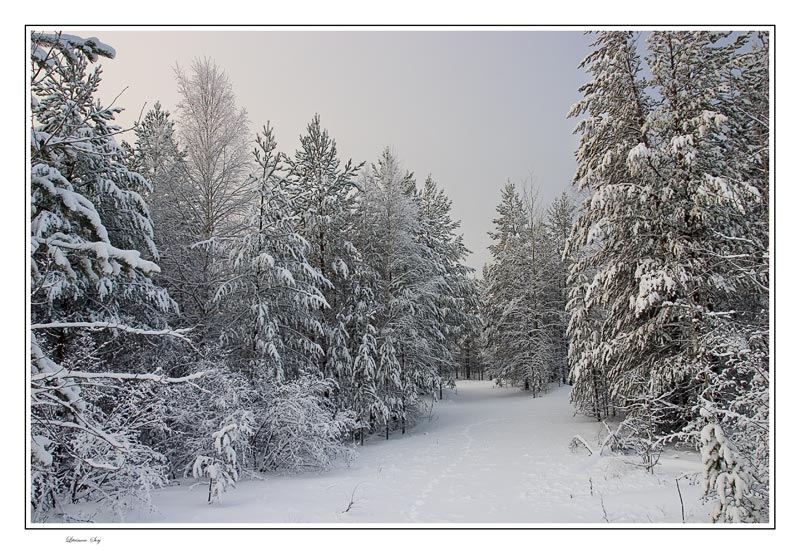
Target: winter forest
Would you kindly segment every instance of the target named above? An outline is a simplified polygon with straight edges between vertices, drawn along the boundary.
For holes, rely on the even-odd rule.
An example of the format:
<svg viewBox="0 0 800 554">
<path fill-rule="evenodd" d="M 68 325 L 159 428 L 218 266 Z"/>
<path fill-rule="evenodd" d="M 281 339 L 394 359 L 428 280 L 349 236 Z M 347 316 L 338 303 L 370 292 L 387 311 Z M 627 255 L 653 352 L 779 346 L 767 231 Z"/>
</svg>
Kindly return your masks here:
<svg viewBox="0 0 800 554">
<path fill-rule="evenodd" d="M 372 137 L 377 159 L 353 160 L 340 150 L 325 113 L 309 113 L 297 149 L 282 147 L 281 130 L 268 121 L 252 121 L 226 68 L 207 55 L 172 67 L 176 106 L 155 102 L 143 109 L 132 126 L 119 125 L 120 105 L 100 101 L 103 67 L 115 64 L 118 52 L 101 38 L 38 29 L 29 35 L 29 243 L 28 520 L 34 524 L 129 523 L 397 524 L 500 523 L 767 524 L 771 522 L 770 187 L 770 45 L 768 32 L 666 31 L 606 31 L 589 33 L 577 103 L 560 113 L 575 130 L 574 179 L 546 201 L 535 179 L 485 183 L 501 200 L 487 209 L 489 262 L 470 268 L 464 230 L 475 223 L 455 217 L 451 196 L 427 167 L 407 167 L 388 134 Z M 492 163 L 468 151 L 464 164 Z"/>
</svg>

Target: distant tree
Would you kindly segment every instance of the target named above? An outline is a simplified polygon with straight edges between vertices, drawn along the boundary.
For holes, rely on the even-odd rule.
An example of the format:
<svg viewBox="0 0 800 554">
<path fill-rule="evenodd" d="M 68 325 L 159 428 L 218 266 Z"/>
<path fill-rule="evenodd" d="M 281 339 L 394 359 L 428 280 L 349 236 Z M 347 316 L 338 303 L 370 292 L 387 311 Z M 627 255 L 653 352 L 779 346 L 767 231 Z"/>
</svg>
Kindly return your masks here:
<svg viewBox="0 0 800 554">
<path fill-rule="evenodd" d="M 463 242 L 463 237 L 457 233 L 461 223 L 453 220 L 451 215 L 452 203 L 429 174 L 419 195 L 420 219 L 418 239 L 429 253 L 432 261 L 428 278 L 431 283 L 425 317 L 428 322 L 426 337 L 429 344 L 431 357 L 426 364 L 435 368 L 439 376 L 440 396 L 442 380 L 453 375 L 458 359 L 464 356 L 467 363 L 475 363 L 477 356 L 477 345 L 467 341 L 473 340 L 480 329 L 480 317 L 478 311 L 478 297 L 474 282 L 470 277 L 472 269 L 463 264 L 469 252 Z"/>
<path fill-rule="evenodd" d="M 503 189 L 494 231 L 490 232 L 493 243 L 489 248 L 494 257 L 485 274 L 486 287 L 483 319 L 486 323 L 484 339 L 494 375 L 530 391 L 535 396 L 545 391 L 549 383 L 561 379 L 566 364 L 560 344 L 565 309 L 558 294 L 560 264 L 557 243 L 539 211 L 537 193 L 532 189 L 526 190 L 523 197 L 518 193 L 515 185 L 509 182 Z"/>
<path fill-rule="evenodd" d="M 547 322 L 551 329 L 554 351 L 555 373 L 560 383 L 567 383 L 569 371 L 568 362 L 568 345 L 567 332 L 568 314 L 567 310 L 568 292 L 567 279 L 569 268 L 573 261 L 571 257 L 564 258 L 564 251 L 571 230 L 575 215 L 575 205 L 565 192 L 548 207 L 544 224 L 547 244 L 551 250 L 550 264 L 547 276 Z"/>
</svg>

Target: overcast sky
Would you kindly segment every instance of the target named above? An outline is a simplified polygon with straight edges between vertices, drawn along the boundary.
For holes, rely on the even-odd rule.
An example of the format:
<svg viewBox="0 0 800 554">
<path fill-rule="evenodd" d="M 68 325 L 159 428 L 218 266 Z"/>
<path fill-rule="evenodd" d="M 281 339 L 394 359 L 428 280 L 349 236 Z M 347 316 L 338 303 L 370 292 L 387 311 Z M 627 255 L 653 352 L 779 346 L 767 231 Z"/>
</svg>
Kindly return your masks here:
<svg viewBox="0 0 800 554">
<path fill-rule="evenodd" d="M 384 146 L 391 146 L 405 167 L 415 173 L 420 184 L 429 172 L 453 201 L 453 216 L 461 222 L 466 245 L 473 251 L 467 262 L 477 269 L 490 260 L 488 235 L 501 188 L 507 179 L 520 183 L 532 176 L 539 188 L 544 206 L 571 185 L 577 139 L 572 133 L 576 122 L 566 117 L 569 107 L 580 98 L 576 89 L 588 79 L 577 66 L 587 53 L 591 37 L 573 31 L 342 31 L 333 29 L 317 31 L 94 31 L 90 33 L 117 49 L 117 58 L 103 61 L 102 101 L 109 102 L 128 86 L 116 104 L 127 109 L 118 120 L 128 126 L 137 118 L 145 102 L 148 110 L 157 99 L 174 114 L 177 96 L 173 67 L 176 63 L 187 68 L 195 57 L 211 57 L 226 71 L 234 87 L 238 105 L 247 108 L 253 135 L 268 120 L 273 124 L 280 149 L 292 155 L 307 124 L 316 112 L 337 143 L 341 158 L 373 163 Z"/>
</svg>

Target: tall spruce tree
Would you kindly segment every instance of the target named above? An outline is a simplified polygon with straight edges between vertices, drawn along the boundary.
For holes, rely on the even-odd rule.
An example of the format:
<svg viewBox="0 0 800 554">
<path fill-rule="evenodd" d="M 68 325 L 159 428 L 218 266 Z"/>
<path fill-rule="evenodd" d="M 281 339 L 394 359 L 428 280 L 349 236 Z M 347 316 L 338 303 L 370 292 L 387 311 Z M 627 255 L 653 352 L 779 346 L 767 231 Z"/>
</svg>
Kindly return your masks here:
<svg viewBox="0 0 800 554">
<path fill-rule="evenodd" d="M 254 156 L 258 172 L 251 175 L 258 188 L 245 228 L 238 237 L 226 241 L 234 275 L 223 284 L 215 295 L 216 303 L 229 320 L 222 334 L 223 339 L 231 348 L 235 367 L 249 368 L 250 373 L 265 373 L 278 382 L 315 371 L 323 349 L 314 339 L 320 335 L 319 310 L 329 307 L 321 290 L 331 285 L 319 269 L 308 261 L 309 252 L 308 243 L 296 230 L 296 209 L 280 185 L 281 157 L 271 127 L 266 126 L 257 138 Z"/>
<path fill-rule="evenodd" d="M 439 375 L 440 395 L 443 380 L 452 378 L 457 363 L 463 357 L 468 364 L 476 363 L 477 349 L 473 339 L 480 330 L 477 292 L 474 281 L 469 277 L 473 270 L 464 265 L 464 261 L 469 252 L 463 243 L 463 237 L 457 233 L 461 223 L 453 220 L 451 215 L 452 203 L 429 175 L 419 196 L 420 210 L 420 240 L 430 254 L 432 261 L 430 278 L 432 287 L 428 314 L 429 328 L 428 337 L 433 357 L 427 362 L 434 367 Z"/>
<path fill-rule="evenodd" d="M 190 244 L 194 239 L 182 218 L 175 215 L 184 214 L 184 197 L 186 193 L 185 156 L 178 144 L 174 123 L 169 112 L 162 109 L 159 101 L 136 125 L 134 130 L 136 138 L 130 157 L 131 168 L 143 175 L 150 182 L 151 189 L 145 196 L 153 221 L 154 239 L 160 254 L 159 264 L 162 270 L 157 277 L 157 281 L 171 291 L 171 295 L 179 305 L 187 304 L 186 291 L 179 285 L 186 269 L 185 249 L 180 246 Z"/>
<path fill-rule="evenodd" d="M 531 370 L 530 356 L 533 348 L 528 307 L 522 295 L 526 282 L 524 267 L 527 257 L 526 247 L 527 223 L 524 203 L 513 183 L 508 182 L 502 190 L 500 203 L 497 208 L 497 216 L 493 221 L 496 228 L 489 234 L 493 241 L 489 248 L 494 260 L 485 274 L 486 288 L 486 340 L 492 373 L 501 379 L 507 379 L 516 384 L 524 383 Z M 530 378 L 527 383 L 530 389 Z"/>
<path fill-rule="evenodd" d="M 288 162 L 288 175 L 282 185 L 291 202 L 297 218 L 298 231 L 309 243 L 308 257 L 330 284 L 325 291 L 328 307 L 317 315 L 321 322 L 321 335 L 318 339 L 322 348 L 319 371 L 326 377 L 331 377 L 344 386 L 349 379 L 357 349 L 361 346 L 361 337 L 351 337 L 354 303 L 364 298 L 364 281 L 359 278 L 362 271 L 361 255 L 352 242 L 354 219 L 354 206 L 356 190 L 355 178 L 361 167 L 349 161 L 342 165 L 338 157 L 336 142 L 322 126 L 319 115 L 315 115 L 300 140 L 301 146 Z"/>
<path fill-rule="evenodd" d="M 103 106 L 95 97 L 101 80 L 101 67 L 91 65 L 101 57 L 114 58 L 115 51 L 95 38 L 33 32 L 31 36 L 32 113 L 30 154 L 31 160 L 31 374 L 30 378 L 32 502 L 33 520 L 42 519 L 49 510 L 61 511 L 65 503 L 94 499 L 117 507 L 132 496 L 147 499 L 149 491 L 165 482 L 164 458 L 145 438 L 159 423 L 153 383 L 174 381 L 141 363 L 148 346 L 147 337 L 182 335 L 165 327 L 165 318 L 176 306 L 166 291 L 153 283 L 152 278 L 159 270 L 150 215 L 143 197 L 150 189 L 146 179 L 126 166 L 126 154 L 113 138 L 121 130 L 113 121 L 120 108 Z"/>
<path fill-rule="evenodd" d="M 565 192 L 550 204 L 547 211 L 545 225 L 546 240 L 551 251 L 549 271 L 547 277 L 547 323 L 551 331 L 554 348 L 555 374 L 560 383 L 566 383 L 569 375 L 567 326 L 568 320 L 567 304 L 568 296 L 567 277 L 569 268 L 572 262 L 571 257 L 564 258 L 564 250 L 573 224 L 575 213 L 575 206 L 571 200 Z"/>
<path fill-rule="evenodd" d="M 388 147 L 369 173 L 364 175 L 363 196 L 359 204 L 359 218 L 362 222 L 362 241 L 358 248 L 375 272 L 374 292 L 376 305 L 375 326 L 378 333 L 378 356 L 376 386 L 384 410 L 379 420 L 384 427 L 388 438 L 391 424 L 396 421 L 404 431 L 417 403 L 419 393 L 431 393 L 438 385 L 436 342 L 442 333 L 432 322 L 436 289 L 436 271 L 421 234 L 420 221 L 420 201 L 413 175 L 403 170 Z"/>
<path fill-rule="evenodd" d="M 765 391 L 768 380 L 767 326 L 768 278 L 767 198 L 764 173 L 765 66 L 755 61 L 766 44 L 757 36 L 702 32 L 656 32 L 649 35 L 647 62 L 651 78 L 645 78 L 632 33 L 602 33 L 585 64 L 594 79 L 582 88 L 585 97 L 571 113 L 587 115 L 576 129 L 581 135 L 576 182 L 589 191 L 571 235 L 569 253 L 580 258 L 573 266 L 570 334 L 576 402 L 590 405 L 596 371 L 602 371 L 611 403 L 623 408 L 628 426 L 655 449 L 702 426 L 715 425 L 714 417 L 734 423 L 717 408 L 720 398 L 741 403 L 742 426 L 764 417 L 766 392 L 753 396 L 753 389 Z M 766 441 L 756 439 L 758 456 L 754 467 L 765 468 Z M 755 364 L 744 359 L 743 352 L 756 353 Z M 763 497 L 764 488 L 763 484 L 750 494 Z M 739 373 L 739 386 L 734 386 L 733 373 Z M 704 436 L 722 436 L 706 431 Z"/>
</svg>

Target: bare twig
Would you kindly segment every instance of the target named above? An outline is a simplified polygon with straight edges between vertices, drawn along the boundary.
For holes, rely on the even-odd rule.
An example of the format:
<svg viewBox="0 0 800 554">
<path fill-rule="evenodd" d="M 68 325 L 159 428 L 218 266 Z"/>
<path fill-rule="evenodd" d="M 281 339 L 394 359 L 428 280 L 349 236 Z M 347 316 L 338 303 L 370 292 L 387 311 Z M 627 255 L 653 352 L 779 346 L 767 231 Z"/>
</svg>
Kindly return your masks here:
<svg viewBox="0 0 800 554">
<path fill-rule="evenodd" d="M 680 477 L 679 477 L 675 479 L 675 480 L 681 505 L 681 509 L 682 523 L 686 524 L 685 520 L 685 516 L 684 505 L 682 497 L 681 490 L 679 485 L 679 481 Z"/>
<path fill-rule="evenodd" d="M 603 517 L 606 523 L 610 523 L 606 509 L 604 504 L 604 500 L 602 494 L 600 496 L 600 500 L 601 506 L 603 513 Z"/>
<path fill-rule="evenodd" d="M 346 513 L 350 511 L 350 510 L 354 505 L 354 499 L 355 493 L 358 487 L 359 486 L 365 482 L 358 482 L 360 483 L 356 484 L 352 492 L 350 501 L 346 509 L 342 511 L 342 513 Z"/>
</svg>

